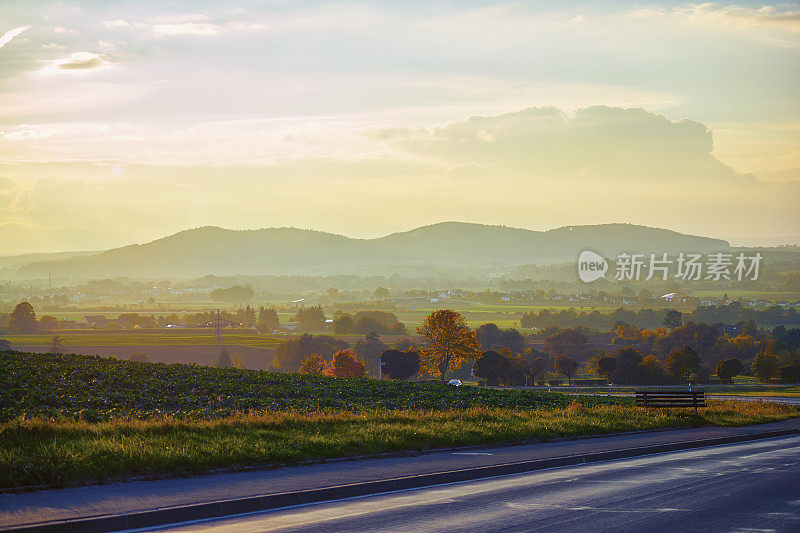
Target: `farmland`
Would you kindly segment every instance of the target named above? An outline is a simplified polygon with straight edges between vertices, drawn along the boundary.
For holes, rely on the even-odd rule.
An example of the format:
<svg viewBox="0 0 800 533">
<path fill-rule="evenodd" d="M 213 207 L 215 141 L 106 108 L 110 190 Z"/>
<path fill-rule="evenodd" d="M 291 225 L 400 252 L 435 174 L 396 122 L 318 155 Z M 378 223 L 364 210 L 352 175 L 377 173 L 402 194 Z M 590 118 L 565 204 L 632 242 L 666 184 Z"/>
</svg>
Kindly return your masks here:
<svg viewBox="0 0 800 533">
<path fill-rule="evenodd" d="M 800 415 L 798 408 L 764 403 L 713 402 L 697 414 L 690 410 L 649 410 L 633 407 L 630 399 L 589 396 L 573 397 L 554 393 L 447 386 L 443 384 L 340 379 L 244 370 L 132 362 L 94 357 L 6 352 L 0 361 L 0 387 L 5 392 L 0 400 L 0 489 L 65 486 L 130 479 L 200 474 L 219 468 L 234 471 L 249 467 L 288 464 L 338 457 L 478 444 L 547 440 L 556 437 L 707 425 L 742 425 L 778 420 Z"/>
<path fill-rule="evenodd" d="M 54 335 L 58 335 L 65 347 L 76 346 L 141 346 L 164 345 L 214 345 L 215 341 L 213 333 L 176 333 L 168 332 L 140 333 L 128 330 L 122 330 L 115 332 L 107 332 L 100 330 L 60 330 L 45 334 L 13 335 L 4 335 L 3 338 L 11 342 L 13 346 L 21 345 L 28 346 L 49 346 Z M 224 341 L 228 344 L 269 348 L 274 348 L 285 340 L 286 336 L 261 335 L 253 333 L 224 333 Z"/>
</svg>

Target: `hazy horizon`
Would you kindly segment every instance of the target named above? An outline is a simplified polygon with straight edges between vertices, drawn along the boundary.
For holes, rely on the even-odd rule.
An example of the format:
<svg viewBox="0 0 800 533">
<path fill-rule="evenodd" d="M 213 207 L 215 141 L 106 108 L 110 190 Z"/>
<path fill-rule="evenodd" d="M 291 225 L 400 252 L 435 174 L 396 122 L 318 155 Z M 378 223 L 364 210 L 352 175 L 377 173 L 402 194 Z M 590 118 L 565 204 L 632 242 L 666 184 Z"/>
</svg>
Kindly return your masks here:
<svg viewBox="0 0 800 533">
<path fill-rule="evenodd" d="M 629 4 L 624 2 L 531 3 L 441 2 L 380 3 L 348 2 L 141 2 L 132 7 L 121 3 L 8 1 L 0 18 L 0 255 L 106 249 L 157 239 L 193 227 L 216 226 L 234 229 L 293 226 L 366 239 L 449 220 L 543 230 L 565 226 L 628 223 L 727 240 L 734 245 L 800 244 L 800 5 L 751 2 Z"/>
</svg>

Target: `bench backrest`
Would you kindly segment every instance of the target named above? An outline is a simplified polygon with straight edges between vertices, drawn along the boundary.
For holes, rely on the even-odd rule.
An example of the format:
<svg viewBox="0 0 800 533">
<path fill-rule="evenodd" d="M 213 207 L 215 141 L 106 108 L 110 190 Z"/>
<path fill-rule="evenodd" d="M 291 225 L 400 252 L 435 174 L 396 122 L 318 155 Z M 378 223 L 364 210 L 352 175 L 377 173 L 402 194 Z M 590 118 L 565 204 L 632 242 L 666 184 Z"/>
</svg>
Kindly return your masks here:
<svg viewBox="0 0 800 533">
<path fill-rule="evenodd" d="M 705 391 L 684 391 L 674 390 L 672 391 L 636 391 L 636 405 L 641 406 L 664 407 L 705 407 Z"/>
</svg>

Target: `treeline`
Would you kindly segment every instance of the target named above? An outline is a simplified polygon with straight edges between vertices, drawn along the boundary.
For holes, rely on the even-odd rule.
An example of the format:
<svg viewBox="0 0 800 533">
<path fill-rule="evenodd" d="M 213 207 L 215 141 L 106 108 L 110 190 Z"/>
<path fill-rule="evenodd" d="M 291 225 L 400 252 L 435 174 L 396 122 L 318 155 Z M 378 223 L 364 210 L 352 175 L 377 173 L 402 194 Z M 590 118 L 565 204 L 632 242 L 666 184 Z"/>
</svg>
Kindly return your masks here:
<svg viewBox="0 0 800 533">
<path fill-rule="evenodd" d="M 229 302 L 249 302 L 253 299 L 255 292 L 251 285 L 236 285 L 228 288 L 220 288 L 212 290 L 210 296 L 212 301 Z"/>
<path fill-rule="evenodd" d="M 288 340 L 277 347 L 272 370 L 284 372 L 299 372 L 305 360 L 310 356 L 317 355 L 325 359 L 331 359 L 336 352 L 351 348 L 358 360 L 364 362 L 367 374 L 374 377 L 378 377 L 378 356 L 387 350 L 393 349 L 404 352 L 413 351 L 415 346 L 407 339 L 402 339 L 391 345 L 385 344 L 376 332 L 370 332 L 351 346 L 348 342 L 329 335 L 320 335 L 302 334 L 298 338 Z"/>
<path fill-rule="evenodd" d="M 406 325 L 399 321 L 394 313 L 382 311 L 360 311 L 353 315 L 346 313 L 341 313 L 336 316 L 333 321 L 333 331 L 337 334 L 358 334 L 365 335 L 370 333 L 403 335 L 407 333 Z"/>
<path fill-rule="evenodd" d="M 621 308 L 609 313 L 601 313 L 597 310 L 589 312 L 583 311 L 579 313 L 574 309 L 567 309 L 556 312 L 548 309 L 543 309 L 539 312 L 524 313 L 521 320 L 521 327 L 544 329 L 554 327 L 565 328 L 579 326 L 601 330 L 609 330 L 621 322 L 640 328 L 654 329 L 663 325 L 669 314 L 678 312 L 671 309 L 660 309 L 656 310 L 648 308 L 637 311 Z M 711 324 L 721 323 L 726 324 L 740 324 L 752 320 L 758 325 L 791 325 L 800 324 L 800 315 L 794 307 L 785 308 L 775 305 L 763 310 L 745 308 L 739 301 L 733 301 L 727 304 L 700 306 L 690 313 L 683 314 L 683 321 Z"/>
</svg>

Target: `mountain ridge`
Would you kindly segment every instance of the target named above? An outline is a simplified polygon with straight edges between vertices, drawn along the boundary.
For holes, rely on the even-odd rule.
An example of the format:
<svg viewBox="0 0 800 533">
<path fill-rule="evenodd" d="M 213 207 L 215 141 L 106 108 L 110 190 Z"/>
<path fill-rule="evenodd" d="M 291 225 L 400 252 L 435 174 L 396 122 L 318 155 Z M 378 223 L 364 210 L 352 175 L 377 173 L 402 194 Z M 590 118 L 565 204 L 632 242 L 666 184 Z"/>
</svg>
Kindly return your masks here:
<svg viewBox="0 0 800 533">
<path fill-rule="evenodd" d="M 569 226 L 540 231 L 504 226 L 448 221 L 428 225 L 375 238 L 359 239 L 320 231 L 290 227 L 238 230 L 209 226 L 188 229 L 142 244 L 133 244 L 100 252 L 90 256 L 33 262 L 20 267 L 16 275 L 30 279 L 51 275 L 73 277 L 129 277 L 193 278 L 205 275 L 270 274 L 326 275 L 369 271 L 373 268 L 395 265 L 417 265 L 421 268 L 432 267 L 484 268 L 495 265 L 541 264 L 574 261 L 582 249 L 592 249 L 610 257 L 622 252 L 660 253 L 697 252 L 705 253 L 729 249 L 730 245 L 724 240 L 683 234 L 670 230 L 630 224 L 613 224 Z"/>
</svg>

